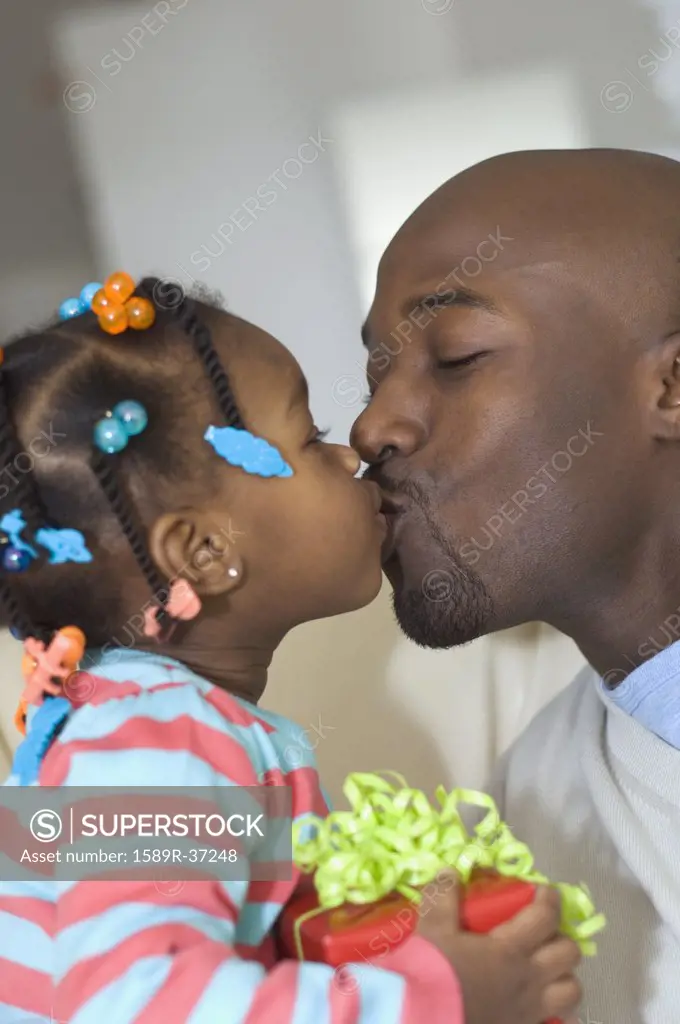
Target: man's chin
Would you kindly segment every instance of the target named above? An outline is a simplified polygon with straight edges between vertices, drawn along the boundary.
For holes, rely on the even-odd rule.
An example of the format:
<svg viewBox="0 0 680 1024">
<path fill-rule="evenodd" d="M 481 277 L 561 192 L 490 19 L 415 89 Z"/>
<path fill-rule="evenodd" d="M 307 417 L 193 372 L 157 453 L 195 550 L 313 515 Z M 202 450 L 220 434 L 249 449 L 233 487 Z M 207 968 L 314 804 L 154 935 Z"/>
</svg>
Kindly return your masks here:
<svg viewBox="0 0 680 1024">
<path fill-rule="evenodd" d="M 409 585 L 398 564 L 388 564 L 383 567 L 393 588 L 393 606 L 398 623 L 407 637 L 421 647 L 432 649 L 447 649 L 467 643 L 494 630 L 493 621 L 493 603 L 482 581 L 466 572 L 464 578 L 451 570 L 432 570 L 425 575 L 419 589 Z"/>
</svg>

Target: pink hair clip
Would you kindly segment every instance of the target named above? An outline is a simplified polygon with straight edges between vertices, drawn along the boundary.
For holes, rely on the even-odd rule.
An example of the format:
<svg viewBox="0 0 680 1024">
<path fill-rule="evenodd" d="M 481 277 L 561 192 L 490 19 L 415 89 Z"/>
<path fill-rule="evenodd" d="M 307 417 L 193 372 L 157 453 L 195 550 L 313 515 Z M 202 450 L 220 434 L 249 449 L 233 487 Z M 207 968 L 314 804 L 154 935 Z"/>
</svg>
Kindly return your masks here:
<svg viewBox="0 0 680 1024">
<path fill-rule="evenodd" d="M 202 606 L 200 599 L 191 585 L 185 579 L 178 579 L 171 584 L 169 597 L 165 609 L 172 619 L 187 621 L 195 619 L 199 615 Z M 144 635 L 153 638 L 158 639 L 160 635 L 160 626 L 158 622 L 159 607 L 155 606 L 146 609 L 144 617 L 145 622 L 144 629 Z"/>
</svg>

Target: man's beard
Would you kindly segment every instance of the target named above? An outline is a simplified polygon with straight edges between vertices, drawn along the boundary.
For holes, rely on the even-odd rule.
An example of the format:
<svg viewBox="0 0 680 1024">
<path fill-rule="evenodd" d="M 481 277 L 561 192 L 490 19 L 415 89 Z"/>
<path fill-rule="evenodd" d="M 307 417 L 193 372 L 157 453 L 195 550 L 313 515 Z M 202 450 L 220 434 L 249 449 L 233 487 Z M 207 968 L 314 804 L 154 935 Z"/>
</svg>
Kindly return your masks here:
<svg viewBox="0 0 680 1024">
<path fill-rule="evenodd" d="M 469 567 L 463 565 L 457 551 L 437 521 L 427 496 L 420 492 L 418 504 L 424 523 L 440 553 L 431 569 L 426 573 L 417 589 L 407 585 L 402 578 L 393 590 L 393 606 L 399 624 L 406 635 L 419 646 L 435 649 L 446 649 L 469 642 L 489 632 L 493 616 L 493 600 L 481 577 Z"/>
<path fill-rule="evenodd" d="M 425 577 L 420 589 L 408 588 L 402 584 L 393 591 L 393 606 L 399 625 L 409 639 L 424 648 L 445 649 L 469 642 L 489 631 L 493 608 L 491 597 L 481 579 L 467 568 L 463 569 L 449 555 L 446 559 L 446 569 L 432 569 Z"/>
</svg>

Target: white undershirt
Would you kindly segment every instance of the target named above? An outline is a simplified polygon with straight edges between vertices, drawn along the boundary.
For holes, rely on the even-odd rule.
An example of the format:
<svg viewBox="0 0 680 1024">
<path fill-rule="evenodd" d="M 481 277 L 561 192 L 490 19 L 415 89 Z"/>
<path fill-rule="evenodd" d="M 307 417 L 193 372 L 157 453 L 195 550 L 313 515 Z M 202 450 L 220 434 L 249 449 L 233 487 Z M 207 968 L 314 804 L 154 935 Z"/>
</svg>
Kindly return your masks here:
<svg viewBox="0 0 680 1024">
<path fill-rule="evenodd" d="M 555 881 L 586 882 L 597 906 L 608 918 L 608 928 L 598 939 L 598 957 L 586 961 L 580 973 L 586 991 L 580 1019 L 586 1024 L 680 1024 L 680 752 L 612 702 L 596 673 L 587 666 L 567 689 L 539 714 L 502 760 L 495 792 L 507 823 L 535 854 L 537 867 Z"/>
</svg>

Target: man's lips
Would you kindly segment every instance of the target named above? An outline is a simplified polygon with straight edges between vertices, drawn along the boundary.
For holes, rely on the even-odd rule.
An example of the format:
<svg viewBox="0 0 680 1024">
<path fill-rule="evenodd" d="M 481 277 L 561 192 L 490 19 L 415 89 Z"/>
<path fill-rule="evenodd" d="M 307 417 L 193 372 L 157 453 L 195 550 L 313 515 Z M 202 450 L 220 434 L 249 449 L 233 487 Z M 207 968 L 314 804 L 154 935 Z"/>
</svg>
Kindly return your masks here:
<svg viewBox="0 0 680 1024">
<path fill-rule="evenodd" d="M 391 492 L 382 491 L 382 500 L 380 510 L 387 523 L 387 531 L 382 550 L 382 559 L 383 563 L 387 562 L 394 554 L 398 524 L 400 519 L 406 508 L 408 501 L 404 496 L 395 494 Z"/>
</svg>

